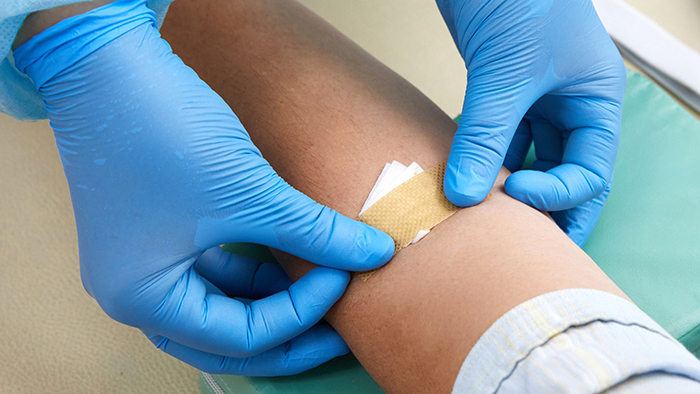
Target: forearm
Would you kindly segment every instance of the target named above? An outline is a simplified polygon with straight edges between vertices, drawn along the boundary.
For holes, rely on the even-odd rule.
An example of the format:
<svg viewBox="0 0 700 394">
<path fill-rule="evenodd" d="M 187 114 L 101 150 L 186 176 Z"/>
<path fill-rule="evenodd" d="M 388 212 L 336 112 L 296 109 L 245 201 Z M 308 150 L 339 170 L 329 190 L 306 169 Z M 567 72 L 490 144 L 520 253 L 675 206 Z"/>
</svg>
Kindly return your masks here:
<svg viewBox="0 0 700 394">
<path fill-rule="evenodd" d="M 397 160 L 407 164 L 414 160 L 427 169 L 446 160 L 456 124 L 417 90 L 295 2 L 283 1 L 259 2 L 214 0 L 194 6 L 187 2 L 174 3 L 162 32 L 185 62 L 194 68 L 233 108 L 270 164 L 292 185 L 318 201 L 354 218 L 385 163 Z M 463 360 L 483 332 L 506 311 L 535 296 L 560 289 L 579 287 L 598 289 L 624 296 L 596 265 L 543 214 L 507 196 L 502 189 L 505 169 L 494 187 L 492 196 L 476 207 L 464 209 L 435 228 L 424 240 L 399 252 L 390 263 L 365 282 L 355 279 L 327 319 L 335 326 L 370 373 L 388 392 L 448 392 Z M 281 256 L 282 263 L 296 278 L 311 266 L 291 256 Z"/>
</svg>

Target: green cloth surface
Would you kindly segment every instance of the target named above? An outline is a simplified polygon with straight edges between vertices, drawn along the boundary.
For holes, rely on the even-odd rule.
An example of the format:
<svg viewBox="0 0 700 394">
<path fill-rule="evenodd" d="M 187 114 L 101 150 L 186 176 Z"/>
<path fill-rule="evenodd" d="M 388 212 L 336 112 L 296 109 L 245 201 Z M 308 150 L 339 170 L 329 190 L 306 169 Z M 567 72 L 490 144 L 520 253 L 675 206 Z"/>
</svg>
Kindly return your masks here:
<svg viewBox="0 0 700 394">
<path fill-rule="evenodd" d="M 700 148 L 700 123 L 654 83 L 637 73 L 628 70 L 628 82 L 623 111 L 622 132 L 612 191 L 598 223 L 584 249 L 616 284 L 641 308 L 698 357 L 700 352 L 700 158 L 697 153 Z M 314 393 L 371 394 L 383 392 L 356 360 L 350 355 L 332 361 L 311 371 L 291 377 L 258 378 L 218 375 L 212 376 L 222 391 L 217 391 L 201 377 L 200 382 L 203 394 L 273 394 Z M 226 246 L 229 251 L 267 261 L 273 259 L 268 250 L 255 245 L 239 244 Z M 525 165 L 535 160 L 532 148 Z"/>
</svg>

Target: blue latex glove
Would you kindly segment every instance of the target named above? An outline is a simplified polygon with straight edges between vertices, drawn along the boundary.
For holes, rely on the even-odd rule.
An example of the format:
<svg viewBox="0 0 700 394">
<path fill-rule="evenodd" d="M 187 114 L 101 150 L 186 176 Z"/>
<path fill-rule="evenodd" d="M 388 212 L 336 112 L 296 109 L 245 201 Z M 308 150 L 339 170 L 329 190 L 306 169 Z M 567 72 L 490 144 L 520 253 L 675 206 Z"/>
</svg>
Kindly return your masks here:
<svg viewBox="0 0 700 394">
<path fill-rule="evenodd" d="M 511 196 L 541 210 L 553 211 L 552 216 L 561 228 L 580 246 L 584 244 L 600 214 L 611 187 L 613 170 L 619 142 L 622 101 L 627 78 L 622 59 L 599 19 L 590 0 L 437 0 L 438 7 L 465 61 L 468 72 L 468 83 L 461 120 L 449 156 L 444 187 L 447 198 L 458 206 L 471 206 L 482 201 L 493 185 L 501 164 L 514 173 L 506 180 L 505 191 Z M 531 170 L 519 171 L 532 140 L 534 141 L 537 159 Z"/>
<path fill-rule="evenodd" d="M 145 0 L 120 0 L 93 11 L 61 21 L 14 51 L 18 68 L 30 74 L 45 101 L 71 192 L 78 233 L 82 281 L 86 289 L 112 318 L 143 330 L 162 350 L 206 372 L 254 375 L 281 375 L 298 373 L 349 351 L 346 344 L 328 325 L 316 325 L 342 295 L 353 271 L 371 270 L 389 261 L 395 245 L 388 235 L 322 206 L 286 184 L 267 163 L 227 104 L 175 55 L 156 30 L 154 15 L 145 5 Z M 264 264 L 225 253 L 217 245 L 229 242 L 251 242 L 270 246 L 332 268 L 318 267 L 292 285 L 278 265 Z M 263 299 L 244 303 L 229 296 Z"/>
</svg>

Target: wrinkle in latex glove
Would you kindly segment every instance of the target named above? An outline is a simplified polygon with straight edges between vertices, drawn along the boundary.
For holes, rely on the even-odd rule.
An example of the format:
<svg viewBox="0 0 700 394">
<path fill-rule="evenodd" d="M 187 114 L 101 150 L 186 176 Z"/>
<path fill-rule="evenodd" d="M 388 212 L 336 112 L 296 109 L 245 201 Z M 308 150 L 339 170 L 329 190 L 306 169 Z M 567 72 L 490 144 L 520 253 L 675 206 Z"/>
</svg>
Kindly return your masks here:
<svg viewBox="0 0 700 394">
<path fill-rule="evenodd" d="M 471 206 L 483 200 L 493 185 L 501 165 L 505 165 L 513 174 L 506 180 L 505 189 L 508 194 L 538 209 L 550 211 L 560 227 L 579 245 L 583 245 L 599 216 L 610 189 L 619 140 L 622 102 L 626 80 L 622 59 L 600 21 L 590 0 L 437 0 L 438 7 L 466 64 L 468 81 L 463 110 L 450 153 L 445 179 L 445 194 L 457 206 Z M 537 158 L 532 170 L 520 170 L 526 152 L 533 141 Z"/>
<path fill-rule="evenodd" d="M 256 375 L 282 375 L 300 372 L 347 352 L 348 348 L 332 328 L 316 325 L 344 291 L 351 271 L 374 269 L 390 260 L 395 245 L 388 235 L 322 206 L 286 184 L 265 161 L 240 122 L 225 102 L 173 53 L 156 29 L 154 15 L 142 1 L 122 0 L 63 21 L 41 33 L 15 51 L 18 69 L 26 71 L 36 84 L 47 107 L 71 193 L 79 240 L 81 275 L 85 288 L 112 318 L 144 330 L 161 349 L 208 372 Z M 322 265 L 292 285 L 281 270 L 222 252 L 217 245 L 231 242 L 248 242 L 271 246 Z M 263 297 L 248 304 L 226 296 Z"/>
</svg>

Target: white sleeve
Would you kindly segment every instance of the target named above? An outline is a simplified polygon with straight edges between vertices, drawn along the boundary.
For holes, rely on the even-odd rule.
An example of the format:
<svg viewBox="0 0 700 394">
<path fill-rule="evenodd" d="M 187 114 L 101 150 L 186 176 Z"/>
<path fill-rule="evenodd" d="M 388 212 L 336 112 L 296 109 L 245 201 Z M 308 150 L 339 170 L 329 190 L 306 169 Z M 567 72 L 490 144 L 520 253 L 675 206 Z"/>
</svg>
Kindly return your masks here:
<svg viewBox="0 0 700 394">
<path fill-rule="evenodd" d="M 507 394 L 542 393 L 577 394 L 642 392 L 647 393 L 700 393 L 700 361 L 647 315 L 629 301 L 602 291 L 586 289 L 570 289 L 545 294 L 525 302 L 506 313 L 485 332 L 471 351 L 464 362 L 453 387 L 453 394 L 472 393 Z"/>
</svg>

